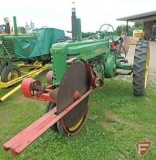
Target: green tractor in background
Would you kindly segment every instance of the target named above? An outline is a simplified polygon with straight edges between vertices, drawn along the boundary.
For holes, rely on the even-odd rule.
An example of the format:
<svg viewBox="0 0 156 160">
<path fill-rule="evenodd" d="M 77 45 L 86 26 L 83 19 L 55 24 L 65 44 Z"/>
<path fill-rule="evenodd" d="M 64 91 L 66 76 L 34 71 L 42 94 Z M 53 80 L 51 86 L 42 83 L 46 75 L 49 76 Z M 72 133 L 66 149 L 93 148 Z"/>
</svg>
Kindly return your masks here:
<svg viewBox="0 0 156 160">
<path fill-rule="evenodd" d="M 48 62 L 50 62 L 51 59 L 50 52 L 51 45 L 57 42 L 62 38 L 66 38 L 66 40 L 70 38 L 66 37 L 64 31 L 59 29 L 53 28 L 46 28 L 34 29 L 31 34 L 19 34 L 18 31 L 16 21 L 16 17 L 13 17 L 14 25 L 14 34 L 0 34 L 0 70 L 1 82 L 7 82 L 15 79 L 21 76 L 21 70 L 20 70 L 23 66 L 23 65 L 19 67 L 16 61 L 22 61 L 25 66 L 23 67 L 27 68 L 27 66 L 31 67 L 31 69 L 35 67 L 40 67 Z M 6 28 L 9 30 L 9 27 Z"/>
</svg>

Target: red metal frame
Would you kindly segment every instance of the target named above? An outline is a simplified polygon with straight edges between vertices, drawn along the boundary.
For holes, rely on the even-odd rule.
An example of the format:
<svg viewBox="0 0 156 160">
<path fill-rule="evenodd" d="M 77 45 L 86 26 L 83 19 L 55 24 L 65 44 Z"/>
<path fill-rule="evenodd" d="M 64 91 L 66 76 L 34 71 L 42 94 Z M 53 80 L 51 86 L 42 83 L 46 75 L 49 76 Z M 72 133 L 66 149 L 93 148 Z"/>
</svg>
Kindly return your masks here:
<svg viewBox="0 0 156 160">
<path fill-rule="evenodd" d="M 78 104 L 85 98 L 94 91 L 91 89 L 89 90 L 77 100 L 62 112 L 58 115 L 56 115 L 56 111 L 57 107 L 54 108 L 39 119 L 25 129 L 21 132 L 19 133 L 14 137 L 4 144 L 3 146 L 5 151 L 11 150 L 12 154 L 16 156 L 17 155 L 19 154 L 34 141 L 40 136 L 48 129 L 53 125 L 65 115 L 69 112 Z"/>
</svg>

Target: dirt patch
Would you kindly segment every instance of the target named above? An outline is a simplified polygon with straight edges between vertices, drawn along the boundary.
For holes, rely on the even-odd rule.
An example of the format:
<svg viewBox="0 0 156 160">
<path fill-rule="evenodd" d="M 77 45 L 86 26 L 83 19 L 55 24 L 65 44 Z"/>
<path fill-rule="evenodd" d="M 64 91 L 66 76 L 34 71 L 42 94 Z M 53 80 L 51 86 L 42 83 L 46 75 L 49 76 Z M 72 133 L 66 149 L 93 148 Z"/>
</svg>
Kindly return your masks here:
<svg viewBox="0 0 156 160">
<path fill-rule="evenodd" d="M 123 125 L 134 126 L 139 127 L 140 125 L 135 123 L 123 118 L 119 117 L 119 115 L 115 114 L 113 111 L 109 110 L 108 112 L 107 110 L 106 117 L 112 119 L 112 121 L 117 122 L 115 123 L 119 123 Z"/>
<path fill-rule="evenodd" d="M 110 110 L 106 112 L 106 117 L 110 118 L 114 120 L 114 122 L 117 122 L 125 125 L 134 126 L 134 125 L 137 126 L 135 125 L 140 126 L 140 125 L 134 123 L 124 118 L 118 117 L 120 116 L 116 114 L 112 111 Z"/>
<path fill-rule="evenodd" d="M 101 124 L 102 126 L 110 131 L 117 132 L 123 130 L 125 130 L 123 129 L 129 127 L 132 128 L 133 130 L 136 129 L 145 127 L 141 124 L 134 122 L 131 121 L 127 119 L 123 118 L 116 114 L 111 110 L 107 111 L 105 115 L 106 119 L 106 121 L 102 121 Z M 150 124 L 150 126 L 147 126 L 151 128 L 151 130 L 155 130 L 155 125 Z"/>
</svg>

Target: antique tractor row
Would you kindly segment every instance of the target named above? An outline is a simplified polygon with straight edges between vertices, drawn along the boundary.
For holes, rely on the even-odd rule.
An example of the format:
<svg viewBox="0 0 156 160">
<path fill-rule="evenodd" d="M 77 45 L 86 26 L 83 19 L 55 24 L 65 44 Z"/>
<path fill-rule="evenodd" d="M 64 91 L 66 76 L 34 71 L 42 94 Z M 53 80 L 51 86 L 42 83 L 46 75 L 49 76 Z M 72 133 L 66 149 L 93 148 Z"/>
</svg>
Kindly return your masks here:
<svg viewBox="0 0 156 160">
<path fill-rule="evenodd" d="M 147 41 L 143 40 L 139 42 L 136 46 L 134 60 L 134 64 L 132 65 L 122 56 L 120 48 L 122 47 L 123 38 L 113 35 L 113 31 L 109 31 L 110 27 L 113 30 L 112 26 L 108 24 L 101 25 L 98 35 L 85 40 L 82 39 L 81 26 L 80 19 L 77 19 L 77 40 L 70 40 L 65 42 L 53 44 L 51 48 L 51 59 L 52 71 L 48 72 L 46 76 L 47 81 L 52 85 L 46 87 L 39 81 L 31 78 L 27 78 L 22 81 L 22 91 L 25 97 L 43 101 L 49 101 L 49 102 L 46 108 L 46 114 L 20 133 L 4 144 L 4 150 L 11 150 L 14 155 L 18 155 L 22 151 L 29 145 L 49 128 L 63 135 L 75 135 L 80 131 L 87 118 L 88 112 L 88 105 L 89 97 L 96 87 L 104 87 L 104 78 L 111 78 L 120 75 L 128 75 L 133 74 L 133 93 L 138 96 L 143 95 L 145 92 L 148 74 L 149 60 L 149 46 Z"/>
</svg>

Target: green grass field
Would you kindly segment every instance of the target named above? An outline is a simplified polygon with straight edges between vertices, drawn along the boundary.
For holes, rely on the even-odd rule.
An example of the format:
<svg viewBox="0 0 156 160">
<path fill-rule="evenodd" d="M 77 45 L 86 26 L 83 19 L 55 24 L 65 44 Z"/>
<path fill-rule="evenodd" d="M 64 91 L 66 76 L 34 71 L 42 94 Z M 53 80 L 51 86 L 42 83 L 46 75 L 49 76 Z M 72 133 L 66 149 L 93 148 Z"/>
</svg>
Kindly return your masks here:
<svg viewBox="0 0 156 160">
<path fill-rule="evenodd" d="M 116 79 L 105 80 L 105 87 L 102 89 L 96 89 L 92 97 L 89 116 L 84 126 L 78 135 L 71 137 L 64 137 L 55 132 L 53 132 L 49 129 L 31 145 L 18 156 L 14 157 L 11 153 L 3 150 L 3 144 L 12 137 L 44 114 L 47 102 L 43 102 L 27 99 L 22 94 L 20 90 L 0 104 L 0 160 L 72 160 L 143 160 L 154 160 L 156 156 L 156 90 L 156 85 L 152 82 L 149 81 L 146 95 L 141 97 L 134 97 L 132 91 L 132 82 L 123 80 L 123 78 L 114 78 Z M 140 157 L 136 150 L 135 145 L 138 141 L 149 140 L 154 143 L 148 153 L 144 157 Z"/>
</svg>

